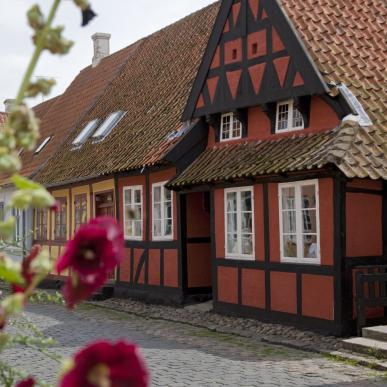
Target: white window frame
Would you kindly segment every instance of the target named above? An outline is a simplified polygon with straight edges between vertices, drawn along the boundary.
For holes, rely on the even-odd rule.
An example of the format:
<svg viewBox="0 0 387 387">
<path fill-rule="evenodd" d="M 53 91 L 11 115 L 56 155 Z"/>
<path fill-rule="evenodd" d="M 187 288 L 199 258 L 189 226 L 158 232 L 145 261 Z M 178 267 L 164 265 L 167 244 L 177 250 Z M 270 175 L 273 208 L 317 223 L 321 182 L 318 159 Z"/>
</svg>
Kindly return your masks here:
<svg viewBox="0 0 387 387">
<path fill-rule="evenodd" d="M 224 217 L 225 251 L 225 255 L 226 259 L 251 260 L 255 260 L 255 223 L 254 200 L 254 190 L 253 186 L 230 188 L 224 190 Z M 234 254 L 227 251 L 228 246 L 227 245 L 228 232 L 227 225 L 227 193 L 237 193 L 237 225 L 238 247 L 239 252 L 243 251 L 241 246 L 242 242 L 242 233 L 241 229 L 242 221 L 242 214 L 240 206 L 241 201 L 240 200 L 242 192 L 251 192 L 252 204 L 252 254 L 248 255 L 240 253 Z"/>
<path fill-rule="evenodd" d="M 165 235 L 165 210 L 164 206 L 165 200 L 165 188 L 167 181 L 163 182 L 153 183 L 152 186 L 152 240 L 157 241 L 169 240 L 173 240 L 174 236 L 174 198 L 173 191 L 171 191 L 171 235 Z M 155 212 L 154 210 L 155 204 L 154 198 L 155 198 L 154 192 L 156 187 L 161 187 L 161 218 L 162 222 L 161 224 L 162 236 L 154 236 L 155 220 L 154 216 Z"/>
<path fill-rule="evenodd" d="M 137 185 L 135 186 L 129 186 L 123 187 L 123 199 L 122 197 L 123 203 L 123 224 L 124 234 L 125 240 L 143 240 L 143 227 L 144 216 L 143 199 L 143 186 L 141 185 Z M 140 191 L 141 196 L 141 203 L 140 201 L 141 209 L 141 236 L 128 235 L 126 232 L 126 222 L 130 220 L 126 218 L 126 209 L 127 207 L 131 207 L 130 205 L 126 204 L 125 199 L 126 195 L 124 194 L 128 191 L 131 191 L 131 201 L 133 206 L 133 204 L 135 195 L 135 191 Z"/>
<path fill-rule="evenodd" d="M 293 100 L 289 100 L 281 102 L 277 103 L 276 114 L 276 133 L 285 133 L 294 131 L 303 130 L 305 127 L 304 119 L 301 126 L 293 127 L 293 117 L 295 109 Z M 288 117 L 287 128 L 285 129 L 279 129 L 279 121 L 280 107 L 287 105 L 288 105 Z"/>
<path fill-rule="evenodd" d="M 242 138 L 243 131 L 243 127 L 242 123 L 238 120 L 234 113 L 230 112 L 231 113 L 222 114 L 221 116 L 220 129 L 220 141 L 223 142 L 233 140 L 237 140 Z M 224 130 L 224 118 L 227 118 L 225 117 L 230 117 L 230 126 L 229 135 L 227 138 L 223 138 Z M 235 120 L 239 123 L 240 127 L 240 135 L 238 136 L 233 136 L 233 132 L 234 120 Z"/>
<path fill-rule="evenodd" d="M 73 141 L 72 143 L 73 147 L 73 149 L 79 149 L 86 142 L 93 132 L 97 127 L 99 125 L 100 121 L 99 119 L 95 119 L 93 120 L 88 122 L 86 125 L 78 135 Z"/>
<path fill-rule="evenodd" d="M 38 154 L 43 150 L 50 140 L 51 140 L 52 136 L 49 136 L 45 138 L 36 149 L 34 153 L 34 154 Z"/>
<path fill-rule="evenodd" d="M 102 142 L 109 135 L 122 119 L 125 116 L 126 112 L 124 111 L 119 110 L 110 114 L 105 119 L 98 128 L 92 136 L 93 142 L 94 143 Z"/>
<path fill-rule="evenodd" d="M 320 225 L 319 196 L 319 180 L 306 180 L 304 181 L 299 181 L 295 182 L 278 184 L 279 211 L 280 225 L 279 224 L 280 232 L 280 254 L 281 262 L 288 263 L 319 265 L 321 264 Z M 302 229 L 303 221 L 301 199 L 301 188 L 304 186 L 311 186 L 312 184 L 315 188 L 316 196 L 316 205 L 315 209 L 316 213 L 316 222 L 317 244 L 317 258 L 301 258 L 300 254 L 303 248 L 303 234 Z M 284 257 L 284 244 L 283 219 L 282 196 L 282 188 L 295 188 L 295 201 L 296 223 L 297 249 L 298 258 L 292 257 Z"/>
</svg>

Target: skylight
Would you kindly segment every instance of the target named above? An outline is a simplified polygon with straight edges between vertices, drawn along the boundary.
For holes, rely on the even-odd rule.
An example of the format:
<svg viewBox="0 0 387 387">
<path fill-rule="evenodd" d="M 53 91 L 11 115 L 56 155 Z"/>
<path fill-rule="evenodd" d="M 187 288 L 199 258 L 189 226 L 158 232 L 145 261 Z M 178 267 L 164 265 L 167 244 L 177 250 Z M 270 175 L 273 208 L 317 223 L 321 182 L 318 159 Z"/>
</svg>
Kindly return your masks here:
<svg viewBox="0 0 387 387">
<path fill-rule="evenodd" d="M 48 136 L 50 137 L 45 138 L 43 142 L 37 147 L 34 153 L 35 154 L 36 154 L 40 153 L 50 140 L 51 138 L 51 136 Z"/>
<path fill-rule="evenodd" d="M 83 145 L 90 136 L 92 133 L 96 128 L 100 120 L 96 119 L 94 120 L 89 122 L 75 139 L 72 144 L 73 144 L 75 148 L 77 148 Z"/>
<path fill-rule="evenodd" d="M 122 118 L 125 114 L 126 113 L 122 111 L 118 111 L 109 115 L 93 135 L 94 142 L 98 142 L 104 140 L 110 133 Z"/>
</svg>

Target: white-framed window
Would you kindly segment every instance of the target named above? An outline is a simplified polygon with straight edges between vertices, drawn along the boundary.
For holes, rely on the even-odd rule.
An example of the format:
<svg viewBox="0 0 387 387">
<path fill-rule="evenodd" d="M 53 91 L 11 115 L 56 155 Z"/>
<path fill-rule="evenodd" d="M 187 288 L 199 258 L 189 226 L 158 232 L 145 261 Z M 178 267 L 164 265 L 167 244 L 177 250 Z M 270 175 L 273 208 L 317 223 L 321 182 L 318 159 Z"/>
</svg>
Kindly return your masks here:
<svg viewBox="0 0 387 387">
<path fill-rule="evenodd" d="M 125 187 L 123 188 L 124 226 L 124 231 L 125 239 L 136 240 L 141 240 L 143 236 L 143 190 L 142 186 L 131 186 L 129 187 Z"/>
<path fill-rule="evenodd" d="M 279 184 L 280 233 L 281 259 L 282 262 L 297 263 L 320 264 L 321 260 L 320 253 L 320 236 L 319 213 L 319 188 L 317 180 L 305 181 Z"/>
<path fill-rule="evenodd" d="M 299 110 L 295 106 L 293 100 L 277 103 L 276 122 L 276 133 L 280 133 L 304 129 L 304 122 L 303 117 Z"/>
<path fill-rule="evenodd" d="M 122 111 L 118 111 L 109 115 L 92 136 L 94 142 L 99 142 L 104 140 L 111 132 L 126 113 L 126 112 Z"/>
<path fill-rule="evenodd" d="M 254 203 L 253 187 L 244 187 L 242 188 L 231 188 L 225 190 L 225 224 L 226 258 L 237 259 L 254 259 Z"/>
<path fill-rule="evenodd" d="M 237 118 L 234 113 L 226 113 L 228 114 L 223 114 L 221 117 L 220 140 L 222 141 L 226 141 L 236 139 L 240 139 L 242 136 L 242 124 Z"/>
<path fill-rule="evenodd" d="M 161 183 L 156 183 L 152 185 L 152 218 L 153 240 L 168 240 L 173 239 L 173 211 L 172 192 L 165 187 L 166 181 Z"/>
<path fill-rule="evenodd" d="M 87 123 L 87 124 L 84 128 L 74 140 L 72 144 L 74 149 L 81 147 L 87 140 L 91 135 L 96 128 L 99 122 L 99 119 L 95 119 L 91 121 Z"/>
<path fill-rule="evenodd" d="M 40 153 L 43 149 L 48 143 L 51 139 L 51 136 L 47 137 L 46 137 L 36 149 L 34 153 L 35 154 L 36 154 Z"/>
</svg>

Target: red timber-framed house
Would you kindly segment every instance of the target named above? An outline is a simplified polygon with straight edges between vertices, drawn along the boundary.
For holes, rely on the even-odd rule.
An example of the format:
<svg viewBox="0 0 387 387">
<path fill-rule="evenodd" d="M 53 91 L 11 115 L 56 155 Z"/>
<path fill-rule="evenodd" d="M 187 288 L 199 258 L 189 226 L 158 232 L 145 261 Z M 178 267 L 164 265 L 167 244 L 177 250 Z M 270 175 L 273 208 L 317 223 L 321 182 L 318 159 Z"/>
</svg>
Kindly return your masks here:
<svg viewBox="0 0 387 387">
<path fill-rule="evenodd" d="M 67 199 L 69 221 L 61 224 L 70 236 L 80 223 L 76 220 L 107 213 L 115 215 L 124 229 L 126 244 L 125 258 L 111 282 L 116 294 L 166 302 L 180 302 L 212 296 L 215 311 L 299 325 L 339 335 L 352 331 L 356 320 L 356 285 L 358 272 L 381 273 L 387 260 L 386 135 L 386 93 L 382 86 L 386 55 L 382 43 L 384 6 L 381 1 L 360 2 L 297 0 L 222 0 L 136 43 L 124 67 L 36 178 Z M 367 317 L 384 317 L 383 307 L 367 310 Z M 74 200 L 76 195 L 84 195 L 81 203 Z M 94 194 L 95 186 L 104 197 Z M 50 240 L 51 252 L 56 243 Z"/>
</svg>

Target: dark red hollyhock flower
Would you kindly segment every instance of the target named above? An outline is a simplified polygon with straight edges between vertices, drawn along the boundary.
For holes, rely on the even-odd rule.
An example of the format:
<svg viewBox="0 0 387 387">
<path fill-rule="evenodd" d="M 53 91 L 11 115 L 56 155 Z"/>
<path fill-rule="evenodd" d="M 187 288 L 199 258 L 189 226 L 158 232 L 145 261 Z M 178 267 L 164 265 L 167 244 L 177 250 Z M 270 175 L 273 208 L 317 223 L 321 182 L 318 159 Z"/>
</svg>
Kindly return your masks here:
<svg viewBox="0 0 387 387">
<path fill-rule="evenodd" d="M 40 253 L 42 249 L 43 248 L 39 245 L 34 245 L 31 249 L 29 255 L 23 260 L 22 267 L 22 271 L 21 273 L 25 283 L 23 286 L 15 284 L 12 285 L 12 289 L 14 293 L 20 292 L 24 293 L 25 290 L 31 285 L 34 275 L 34 274 L 31 269 L 31 265 L 33 261 Z"/>
<path fill-rule="evenodd" d="M 16 387 L 34 387 L 35 385 L 35 380 L 31 377 L 28 378 L 18 382 L 15 386 Z"/>
<path fill-rule="evenodd" d="M 59 387 L 147 387 L 149 382 L 149 376 L 142 358 L 139 354 L 137 346 L 123 341 L 118 342 L 115 344 L 103 341 L 89 345 L 76 354 L 73 360 L 73 366 L 69 371 L 65 373 L 60 382 Z"/>
<path fill-rule="evenodd" d="M 49 209 L 55 213 L 59 211 L 60 207 L 60 203 L 59 201 L 55 201 L 54 203 Z"/>
<path fill-rule="evenodd" d="M 122 231 L 114 219 L 110 217 L 99 217 L 80 227 L 73 240 L 68 242 L 64 253 L 58 260 L 56 268 L 59 273 L 67 269 L 71 269 L 72 275 L 67 281 L 64 290 L 65 299 L 68 306 L 72 307 L 77 303 L 87 298 L 102 286 L 106 282 L 108 275 L 119 263 L 123 254 L 124 242 Z"/>
</svg>

